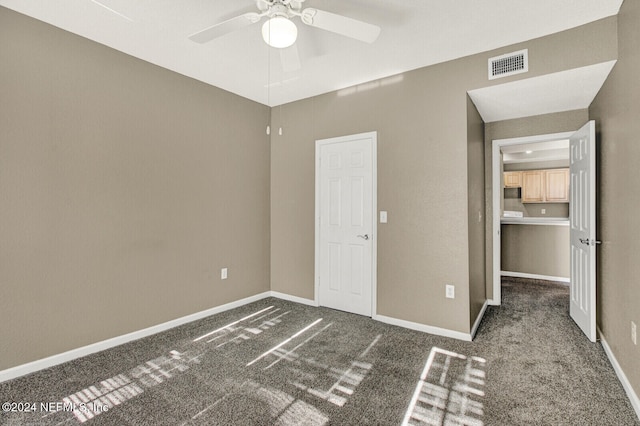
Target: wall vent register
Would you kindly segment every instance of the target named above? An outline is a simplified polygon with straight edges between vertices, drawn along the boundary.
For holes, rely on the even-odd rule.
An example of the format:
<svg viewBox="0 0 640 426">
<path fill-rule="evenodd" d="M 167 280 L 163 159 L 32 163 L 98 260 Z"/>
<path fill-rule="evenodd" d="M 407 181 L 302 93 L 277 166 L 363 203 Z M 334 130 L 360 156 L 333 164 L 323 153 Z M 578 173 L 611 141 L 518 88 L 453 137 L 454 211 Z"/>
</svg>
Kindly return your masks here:
<svg viewBox="0 0 640 426">
<path fill-rule="evenodd" d="M 514 52 L 507 54 L 489 58 L 488 63 L 488 78 L 491 80 L 517 74 L 528 72 L 528 48 L 520 51 Z"/>
</svg>

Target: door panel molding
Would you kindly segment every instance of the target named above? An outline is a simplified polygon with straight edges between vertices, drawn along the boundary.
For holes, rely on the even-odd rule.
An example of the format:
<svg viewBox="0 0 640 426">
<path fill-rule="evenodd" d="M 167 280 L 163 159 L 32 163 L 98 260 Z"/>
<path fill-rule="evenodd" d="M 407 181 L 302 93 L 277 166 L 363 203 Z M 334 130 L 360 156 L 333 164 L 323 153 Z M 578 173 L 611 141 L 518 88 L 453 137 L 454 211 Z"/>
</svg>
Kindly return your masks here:
<svg viewBox="0 0 640 426">
<path fill-rule="evenodd" d="M 376 318 L 377 294 L 377 131 L 368 132 L 326 139 L 316 140 L 315 165 L 315 243 L 314 302 L 321 305 L 320 281 L 321 271 L 321 226 L 327 224 L 322 224 L 322 198 L 330 195 L 321 186 L 322 161 L 327 161 L 325 168 L 334 170 L 346 166 L 354 169 L 366 167 L 365 159 L 362 155 L 352 154 L 348 162 L 330 153 L 322 160 L 322 150 L 329 145 L 366 140 L 370 143 L 372 200 L 370 209 L 371 225 L 367 238 L 363 238 L 346 245 L 342 251 L 344 256 L 350 256 L 359 253 L 359 257 L 366 255 L 355 249 L 355 245 L 368 244 L 371 248 L 371 272 L 356 269 L 352 269 L 353 265 L 349 266 L 345 276 L 351 276 L 363 281 L 365 276 L 370 274 L 371 278 L 370 290 L 371 310 L 366 314 Z M 348 224 L 362 224 L 367 215 L 366 206 L 359 203 L 353 204 L 356 200 L 352 199 L 348 208 L 350 212 L 349 217 L 340 219 L 332 213 L 329 217 L 331 224 L 339 223 Z M 341 189 L 350 192 L 355 189 L 359 193 L 365 190 L 362 186 L 363 182 L 357 178 L 350 177 L 346 182 L 346 187 Z M 367 290 L 366 282 L 360 283 L 349 283 L 349 285 L 357 284 L 349 290 L 354 296 Z M 333 201 L 336 206 L 336 200 Z"/>
<path fill-rule="evenodd" d="M 571 284 L 570 316 L 593 343 L 597 340 L 596 325 L 596 209 L 595 123 L 592 119 L 573 135 L 570 139 L 570 171 L 571 181 L 575 186 L 570 189 L 570 206 Z"/>
</svg>

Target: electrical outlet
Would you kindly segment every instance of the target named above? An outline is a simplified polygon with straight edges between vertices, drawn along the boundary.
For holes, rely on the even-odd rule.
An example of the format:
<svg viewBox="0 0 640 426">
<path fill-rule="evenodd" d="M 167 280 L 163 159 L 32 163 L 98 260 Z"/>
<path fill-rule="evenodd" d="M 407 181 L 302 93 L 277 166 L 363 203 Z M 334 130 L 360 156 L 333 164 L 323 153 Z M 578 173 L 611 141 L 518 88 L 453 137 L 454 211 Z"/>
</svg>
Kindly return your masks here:
<svg viewBox="0 0 640 426">
<path fill-rule="evenodd" d="M 446 298 L 455 298 L 455 289 L 454 285 L 446 285 Z"/>
<path fill-rule="evenodd" d="M 228 278 L 228 268 L 222 268 L 221 271 L 221 279 L 224 280 Z"/>
<path fill-rule="evenodd" d="M 637 339 L 636 326 L 635 322 L 631 321 L 631 338 L 634 345 L 637 345 Z"/>
<path fill-rule="evenodd" d="M 542 215 L 546 214 L 546 209 L 542 208 L 544 209 L 541 209 L 541 214 L 544 214 Z"/>
</svg>

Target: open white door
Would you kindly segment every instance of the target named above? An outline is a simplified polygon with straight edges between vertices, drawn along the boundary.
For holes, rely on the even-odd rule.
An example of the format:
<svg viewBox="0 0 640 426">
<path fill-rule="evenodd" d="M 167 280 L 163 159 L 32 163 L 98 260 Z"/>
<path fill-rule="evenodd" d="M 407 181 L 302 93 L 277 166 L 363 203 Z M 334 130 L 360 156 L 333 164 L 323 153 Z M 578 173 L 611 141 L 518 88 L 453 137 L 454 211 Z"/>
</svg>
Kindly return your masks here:
<svg viewBox="0 0 640 426">
<path fill-rule="evenodd" d="M 570 279 L 571 283 L 570 294 L 570 315 L 579 327 L 592 342 L 596 342 L 596 246 L 599 242 L 596 238 L 596 191 L 595 148 L 595 121 L 590 121 L 570 138 L 570 234 L 571 254 Z"/>
<path fill-rule="evenodd" d="M 372 297 L 374 284 L 375 250 L 375 163 L 376 133 L 372 132 L 363 134 L 322 140 L 317 141 L 316 148 L 316 221 L 316 266 L 317 300 L 320 305 L 368 316 L 372 316 Z"/>
</svg>

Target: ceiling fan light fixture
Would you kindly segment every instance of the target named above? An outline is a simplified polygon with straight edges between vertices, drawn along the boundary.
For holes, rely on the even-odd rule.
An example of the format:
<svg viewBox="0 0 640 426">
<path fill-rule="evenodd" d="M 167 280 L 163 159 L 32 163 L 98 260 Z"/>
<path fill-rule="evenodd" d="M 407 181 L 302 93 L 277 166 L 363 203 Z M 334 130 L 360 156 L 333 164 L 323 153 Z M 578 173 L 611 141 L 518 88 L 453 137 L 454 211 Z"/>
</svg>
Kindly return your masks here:
<svg viewBox="0 0 640 426">
<path fill-rule="evenodd" d="M 285 48 L 294 44 L 297 38 L 297 27 L 290 19 L 280 16 L 272 17 L 264 23 L 262 27 L 262 35 L 264 40 L 269 46 L 277 48 Z"/>
</svg>

